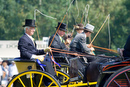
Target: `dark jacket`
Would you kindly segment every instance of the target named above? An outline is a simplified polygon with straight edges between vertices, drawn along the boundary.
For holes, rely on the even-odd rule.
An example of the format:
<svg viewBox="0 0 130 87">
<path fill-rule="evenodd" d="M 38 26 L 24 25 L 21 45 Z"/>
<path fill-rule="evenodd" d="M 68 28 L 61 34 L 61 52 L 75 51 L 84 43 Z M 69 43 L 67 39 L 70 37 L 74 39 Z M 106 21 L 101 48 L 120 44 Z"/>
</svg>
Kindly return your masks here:
<svg viewBox="0 0 130 87">
<path fill-rule="evenodd" d="M 32 56 L 32 54 L 36 55 L 40 55 L 45 54 L 44 51 L 45 50 L 40 50 L 36 49 L 36 44 L 35 42 L 35 47 L 31 39 L 25 34 L 19 39 L 18 46 L 19 51 L 20 49 L 20 54 L 21 58 L 28 59 L 30 59 Z"/>
<path fill-rule="evenodd" d="M 65 45 L 63 41 L 62 43 L 58 34 L 56 34 L 54 39 L 50 47 L 64 50 L 68 50 L 67 49 Z M 66 55 L 61 53 L 53 52 L 53 55 L 56 56 L 66 56 Z M 49 45 L 48 43 L 49 46 L 54 36 L 54 34 L 50 37 L 49 41 Z"/>
<path fill-rule="evenodd" d="M 71 40 L 70 47 L 70 51 L 80 52 L 84 53 L 88 53 L 91 52 L 91 49 L 87 47 L 86 43 L 86 39 L 84 31 L 83 33 L 77 34 L 76 35 L 72 41 Z"/>
<path fill-rule="evenodd" d="M 124 47 L 123 56 L 126 57 L 130 57 L 130 34 L 127 39 L 126 43 Z"/>
</svg>

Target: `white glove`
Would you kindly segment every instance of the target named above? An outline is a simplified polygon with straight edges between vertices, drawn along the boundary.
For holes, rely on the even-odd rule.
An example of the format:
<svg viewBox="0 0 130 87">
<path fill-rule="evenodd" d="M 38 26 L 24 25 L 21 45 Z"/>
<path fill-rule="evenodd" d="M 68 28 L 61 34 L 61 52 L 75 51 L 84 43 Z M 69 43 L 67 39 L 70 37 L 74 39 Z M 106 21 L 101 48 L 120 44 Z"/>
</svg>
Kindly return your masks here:
<svg viewBox="0 0 130 87">
<path fill-rule="evenodd" d="M 91 49 L 90 47 L 91 51 L 95 51 L 95 50 L 92 46 Z"/>
<path fill-rule="evenodd" d="M 44 52 L 50 52 L 51 51 L 51 47 L 48 47 L 44 49 Z"/>
<path fill-rule="evenodd" d="M 37 59 L 41 61 L 44 61 L 44 57 L 42 56 L 36 56 L 35 59 Z"/>
<path fill-rule="evenodd" d="M 92 44 L 86 44 L 89 49 L 90 47 L 91 51 L 95 51 L 95 50 L 92 46 Z"/>
</svg>

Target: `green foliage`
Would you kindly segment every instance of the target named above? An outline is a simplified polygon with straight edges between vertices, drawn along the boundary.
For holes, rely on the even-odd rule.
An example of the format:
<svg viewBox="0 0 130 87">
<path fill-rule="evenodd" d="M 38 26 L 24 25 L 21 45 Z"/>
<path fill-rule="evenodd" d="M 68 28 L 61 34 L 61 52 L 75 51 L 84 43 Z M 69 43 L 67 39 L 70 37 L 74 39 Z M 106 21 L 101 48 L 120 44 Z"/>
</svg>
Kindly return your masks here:
<svg viewBox="0 0 130 87">
<path fill-rule="evenodd" d="M 0 40 L 18 40 L 22 35 L 24 31 L 22 25 L 23 27 L 25 19 L 29 18 L 30 19 L 34 19 L 34 10 L 37 9 L 43 13 L 43 14 L 57 18 L 56 20 L 42 15 L 38 12 L 36 14 L 36 24 L 40 39 L 41 39 L 46 36 L 47 37 L 52 35 L 56 31 L 55 27 L 57 26 L 57 22 L 61 22 L 65 14 L 66 14 L 63 22 L 67 24 L 67 28 L 69 32 L 72 32 L 73 26 L 74 25 L 75 25 L 82 22 L 85 26 L 85 20 L 95 26 L 94 34 L 92 34 L 92 39 L 96 34 L 101 27 L 105 20 L 108 15 L 109 14 L 110 14 L 109 25 L 108 23 L 108 19 L 102 29 L 94 41 L 93 44 L 98 46 L 107 48 L 109 47 L 109 43 L 111 41 L 110 48 L 116 50 L 118 47 L 123 48 L 130 31 L 129 26 L 130 28 L 130 19 L 129 15 L 130 11 L 130 1 L 128 0 L 78 0 L 74 0 L 74 1 L 69 10 L 68 9 L 72 0 L 0 0 Z M 86 5 L 90 5 L 89 6 L 88 14 L 83 14 L 88 11 L 86 10 L 85 12 L 85 7 Z M 38 39 L 37 30 L 34 35 L 35 39 L 39 40 Z M 108 30 L 108 25 L 110 28 L 110 37 L 108 31 Z M 86 15 L 88 15 L 89 16 L 85 19 Z M 109 42 L 109 37 L 112 39 Z M 66 13 L 67 9 L 68 10 L 67 15 Z"/>
</svg>

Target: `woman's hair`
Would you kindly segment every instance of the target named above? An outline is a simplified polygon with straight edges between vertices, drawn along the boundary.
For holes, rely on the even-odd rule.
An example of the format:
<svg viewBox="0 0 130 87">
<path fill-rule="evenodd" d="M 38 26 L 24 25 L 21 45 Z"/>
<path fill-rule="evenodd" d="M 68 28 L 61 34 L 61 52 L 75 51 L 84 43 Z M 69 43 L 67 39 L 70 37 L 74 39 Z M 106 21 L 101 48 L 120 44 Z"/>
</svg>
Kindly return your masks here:
<svg viewBox="0 0 130 87">
<path fill-rule="evenodd" d="M 64 41 L 65 40 L 68 38 L 72 38 L 71 33 L 67 33 L 69 34 L 65 34 L 63 37 Z"/>
</svg>

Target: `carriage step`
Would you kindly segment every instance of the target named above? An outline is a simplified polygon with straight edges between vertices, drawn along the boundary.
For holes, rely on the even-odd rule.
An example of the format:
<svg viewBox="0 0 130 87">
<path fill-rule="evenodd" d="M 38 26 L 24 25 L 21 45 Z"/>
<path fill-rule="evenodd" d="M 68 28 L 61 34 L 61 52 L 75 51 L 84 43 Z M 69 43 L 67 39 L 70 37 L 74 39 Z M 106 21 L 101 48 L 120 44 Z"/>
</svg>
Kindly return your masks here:
<svg viewBox="0 0 130 87">
<path fill-rule="evenodd" d="M 78 81 L 78 77 L 73 77 L 75 78 L 72 78 L 71 77 L 70 82 L 77 81 Z"/>
<path fill-rule="evenodd" d="M 70 81 L 71 82 L 78 81 L 82 79 L 82 77 L 80 76 L 76 76 L 78 77 L 71 78 Z"/>
<path fill-rule="evenodd" d="M 114 73 L 117 71 L 103 71 L 103 73 L 111 73 L 109 74 Z"/>
</svg>

